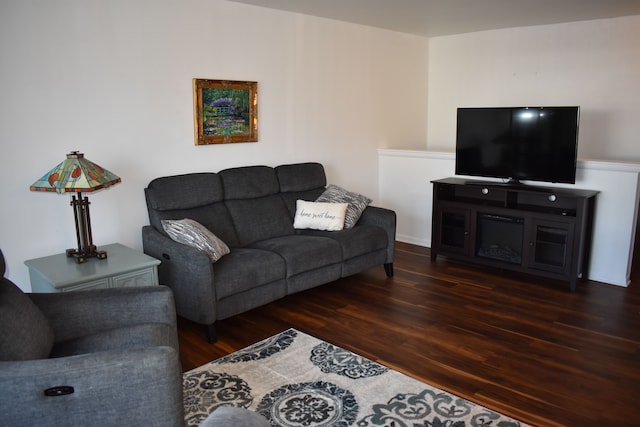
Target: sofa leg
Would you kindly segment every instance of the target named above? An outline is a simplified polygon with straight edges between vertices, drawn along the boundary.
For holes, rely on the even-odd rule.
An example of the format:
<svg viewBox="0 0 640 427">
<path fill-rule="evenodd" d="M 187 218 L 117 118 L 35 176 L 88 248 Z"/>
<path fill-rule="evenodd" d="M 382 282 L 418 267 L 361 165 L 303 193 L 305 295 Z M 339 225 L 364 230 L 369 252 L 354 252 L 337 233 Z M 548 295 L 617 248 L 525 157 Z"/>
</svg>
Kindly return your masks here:
<svg viewBox="0 0 640 427">
<path fill-rule="evenodd" d="M 393 265 L 393 263 L 385 263 L 384 265 L 384 269 L 387 276 L 388 277 L 390 278 L 394 276 Z"/>
<path fill-rule="evenodd" d="M 207 331 L 207 335 L 208 341 L 209 343 L 213 343 L 217 341 L 217 335 L 215 327 L 215 323 L 211 323 L 213 324 L 206 325 Z"/>
</svg>

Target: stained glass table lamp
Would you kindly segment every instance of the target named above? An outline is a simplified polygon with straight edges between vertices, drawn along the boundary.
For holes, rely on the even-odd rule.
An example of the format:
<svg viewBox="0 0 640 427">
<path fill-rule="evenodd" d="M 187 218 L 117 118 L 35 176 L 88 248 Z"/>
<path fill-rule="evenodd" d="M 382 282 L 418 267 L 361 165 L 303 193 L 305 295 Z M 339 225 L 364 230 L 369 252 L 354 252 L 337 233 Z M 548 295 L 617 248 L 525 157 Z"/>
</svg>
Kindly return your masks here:
<svg viewBox="0 0 640 427">
<path fill-rule="evenodd" d="M 67 257 L 75 257 L 77 263 L 83 263 L 89 258 L 107 259 L 107 251 L 98 251 L 93 242 L 89 209 L 89 202 L 88 197 L 83 197 L 82 193 L 86 193 L 109 187 L 121 182 L 121 178 L 109 171 L 84 158 L 84 154 L 72 150 L 63 161 L 30 186 L 31 191 L 66 193 L 73 193 L 71 203 L 74 213 L 78 249 L 67 249 L 66 253 Z"/>
</svg>

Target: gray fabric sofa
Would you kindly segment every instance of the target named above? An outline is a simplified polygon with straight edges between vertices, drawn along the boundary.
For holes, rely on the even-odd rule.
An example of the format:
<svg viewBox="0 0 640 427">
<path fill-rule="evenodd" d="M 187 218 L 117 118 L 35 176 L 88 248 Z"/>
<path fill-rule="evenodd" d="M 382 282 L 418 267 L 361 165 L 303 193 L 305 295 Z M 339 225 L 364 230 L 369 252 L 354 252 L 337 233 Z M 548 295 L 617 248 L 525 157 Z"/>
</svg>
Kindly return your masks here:
<svg viewBox="0 0 640 427">
<path fill-rule="evenodd" d="M 288 295 L 358 273 L 377 265 L 383 265 L 387 276 L 393 276 L 393 265 L 396 219 L 395 211 L 368 205 L 354 227 L 340 231 L 296 230 L 293 226 L 297 200 L 315 201 L 324 191 L 327 183 L 324 167 L 318 163 L 299 163 L 274 167 L 250 166 L 227 169 L 216 173 L 194 173 L 153 179 L 145 190 L 150 224 L 142 228 L 144 252 L 162 261 L 159 270 L 160 283 L 169 286 L 174 293 L 178 315 L 208 327 L 208 341 L 216 341 L 214 322 L 268 303 Z M 214 262 L 202 251 L 172 240 L 163 229 L 162 220 L 184 218 L 195 220 L 212 232 L 229 246 L 231 252 Z"/>
<path fill-rule="evenodd" d="M 184 426 L 182 372 L 179 357 L 175 309 L 171 290 L 162 286 L 92 290 L 66 293 L 24 293 L 5 276 L 5 262 L 0 250 L 0 386 L 2 393 L 0 400 L 0 426 L 132 426 L 137 425 Z"/>
</svg>

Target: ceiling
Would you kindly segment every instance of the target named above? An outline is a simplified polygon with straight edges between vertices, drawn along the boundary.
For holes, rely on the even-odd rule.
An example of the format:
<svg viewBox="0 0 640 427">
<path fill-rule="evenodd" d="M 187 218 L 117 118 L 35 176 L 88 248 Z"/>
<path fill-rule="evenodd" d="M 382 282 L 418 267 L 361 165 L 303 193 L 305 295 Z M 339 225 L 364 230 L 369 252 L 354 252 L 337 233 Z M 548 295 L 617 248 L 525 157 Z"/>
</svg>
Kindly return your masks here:
<svg viewBox="0 0 640 427">
<path fill-rule="evenodd" d="M 431 37 L 505 28 L 551 24 L 635 15 L 640 15 L 640 0 L 230 0 L 236 2 L 299 13 L 376 27 L 423 36 Z"/>
</svg>

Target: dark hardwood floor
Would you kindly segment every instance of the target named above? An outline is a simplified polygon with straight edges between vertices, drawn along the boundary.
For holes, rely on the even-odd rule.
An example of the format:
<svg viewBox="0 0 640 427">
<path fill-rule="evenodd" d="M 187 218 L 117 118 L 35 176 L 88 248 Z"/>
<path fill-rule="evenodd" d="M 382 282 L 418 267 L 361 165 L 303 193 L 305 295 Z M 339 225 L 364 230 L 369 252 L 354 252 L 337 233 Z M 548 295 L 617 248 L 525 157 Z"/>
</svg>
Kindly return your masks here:
<svg viewBox="0 0 640 427">
<path fill-rule="evenodd" d="M 183 369 L 188 370 L 232 352 L 291 327 L 352 351 L 434 386 L 527 423 L 538 426 L 640 426 L 640 283 L 640 277 L 627 288 L 593 282 L 580 282 L 574 294 L 561 282 L 464 264 L 442 258 L 432 263 L 429 259 L 429 249 L 399 242 L 396 247 L 395 276 L 387 279 L 381 266 L 351 277 L 288 297 L 252 311 L 217 322 L 219 342 L 208 344 L 204 327 L 180 319 L 179 332 Z"/>
</svg>

